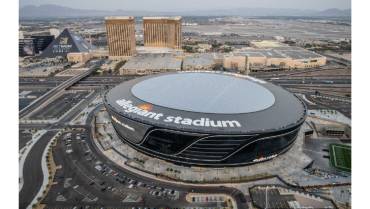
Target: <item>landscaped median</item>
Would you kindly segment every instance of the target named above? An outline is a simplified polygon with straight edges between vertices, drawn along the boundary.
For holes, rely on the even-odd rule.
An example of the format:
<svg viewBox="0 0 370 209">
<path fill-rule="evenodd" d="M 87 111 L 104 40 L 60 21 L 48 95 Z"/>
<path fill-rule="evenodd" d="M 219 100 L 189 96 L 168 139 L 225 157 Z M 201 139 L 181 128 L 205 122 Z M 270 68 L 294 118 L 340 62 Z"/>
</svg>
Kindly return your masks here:
<svg viewBox="0 0 370 209">
<path fill-rule="evenodd" d="M 41 209 L 45 207 L 45 205 L 41 204 L 41 202 L 46 196 L 51 187 L 54 182 L 53 182 L 56 171 L 58 168 L 55 163 L 53 158 L 52 147 L 56 146 L 57 140 L 61 135 L 63 131 L 59 131 L 50 141 L 47 146 L 43 154 L 42 161 L 42 167 L 44 175 L 44 178 L 43 183 L 39 191 L 34 199 L 31 203 L 32 204 L 32 208 Z"/>
</svg>

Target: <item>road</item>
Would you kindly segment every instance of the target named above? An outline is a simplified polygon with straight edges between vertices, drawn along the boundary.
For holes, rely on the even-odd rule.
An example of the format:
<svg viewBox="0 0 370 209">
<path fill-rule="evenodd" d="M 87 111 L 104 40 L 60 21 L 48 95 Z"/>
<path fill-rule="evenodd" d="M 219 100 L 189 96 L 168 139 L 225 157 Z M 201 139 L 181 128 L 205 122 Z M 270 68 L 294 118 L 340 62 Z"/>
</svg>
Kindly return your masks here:
<svg viewBox="0 0 370 209">
<path fill-rule="evenodd" d="M 121 76 L 113 75 L 111 76 L 89 76 L 85 77 L 77 82 L 76 83 L 75 85 L 80 86 L 88 86 L 115 85 L 127 80 L 135 78 L 137 76 Z M 52 77 L 48 78 L 20 78 L 19 82 L 20 86 L 29 88 L 33 88 L 36 82 L 38 88 L 52 88 L 56 86 L 61 84 L 71 78 L 63 78 Z"/>
<path fill-rule="evenodd" d="M 24 169 L 25 173 L 24 185 L 20 193 L 20 208 L 25 208 L 32 200 L 39 190 L 43 179 L 41 168 L 41 157 L 47 143 L 57 131 L 56 129 L 68 127 L 73 128 L 84 128 L 86 131 L 88 145 L 94 154 L 99 160 L 113 169 L 124 174 L 126 176 L 141 182 L 165 188 L 169 188 L 184 192 L 229 194 L 235 199 L 239 209 L 248 208 L 247 204 L 246 204 L 244 195 L 237 189 L 227 187 L 211 186 L 189 186 L 181 185 L 159 181 L 156 181 L 150 178 L 138 175 L 117 165 L 100 152 L 91 139 L 91 125 L 83 125 L 67 126 L 64 121 L 55 124 L 46 126 L 44 128 L 49 130 L 34 146 L 26 160 Z M 166 206 L 171 207 L 166 199 L 157 199 L 149 200 L 139 204 L 146 204 L 152 206 L 162 207 Z M 95 113 L 101 109 L 101 105 L 88 115 L 87 124 L 91 122 Z M 83 158 L 84 153 L 79 153 L 82 155 L 78 158 Z M 58 156 L 64 158 L 68 156 Z"/>
<path fill-rule="evenodd" d="M 50 90 L 38 98 L 26 107 L 22 109 L 19 113 L 19 118 L 21 118 L 29 114 L 36 109 L 46 102 L 46 101 L 60 92 L 71 86 L 83 78 L 87 76 L 97 69 L 97 68 L 96 64 L 88 70 L 82 73 L 63 82 L 54 88 Z"/>
<path fill-rule="evenodd" d="M 43 179 L 41 168 L 41 156 L 48 142 L 58 129 L 69 127 L 73 128 L 82 127 L 87 130 L 87 139 L 91 139 L 91 128 L 89 125 L 79 126 L 73 126 L 67 125 L 71 120 L 86 107 L 99 92 L 95 92 L 92 96 L 88 98 L 75 108 L 57 123 L 49 124 L 20 124 L 20 128 L 27 128 L 46 129 L 48 131 L 34 146 L 27 157 L 24 166 L 24 185 L 20 193 L 20 208 L 25 208 L 32 200 L 39 190 Z M 214 186 L 188 186 L 154 180 L 150 178 L 138 175 L 117 165 L 105 157 L 91 140 L 86 140 L 88 145 L 100 161 L 118 171 L 133 179 L 146 183 L 154 184 L 164 188 L 170 188 L 176 190 L 187 192 L 212 193 L 222 193 L 231 195 L 236 201 L 239 208 L 248 208 L 246 204 L 244 195 L 238 190 L 233 188 Z M 80 75 L 67 80 L 59 79 L 44 82 L 45 86 L 60 84 L 57 87 L 49 91 L 45 97 L 34 103 L 39 105 L 47 101 L 50 97 L 67 88 L 86 87 L 88 88 L 107 85 L 111 86 L 119 83 L 128 78 L 114 78 L 110 76 L 94 77 L 86 77 L 92 72 L 94 68 L 90 68 L 89 72 L 85 76 Z M 340 88 L 350 86 L 351 82 L 348 78 L 327 79 L 295 78 L 290 79 L 280 78 L 271 81 L 279 85 L 292 88 L 301 86 L 303 81 L 307 90 L 313 91 L 309 86 L 323 87 L 330 86 Z M 21 115 L 25 115 L 37 108 L 35 104 L 31 104 Z M 94 111 L 89 114 L 87 121 L 91 121 L 95 111 L 99 110 L 98 106 Z M 22 83 L 27 85 L 36 81 L 24 79 Z M 165 200 L 157 200 L 160 206 L 166 205 Z M 288 75 L 293 72 L 290 72 L 283 76 Z"/>
<path fill-rule="evenodd" d="M 24 164 L 23 173 L 23 177 L 24 183 L 22 189 L 19 193 L 19 208 L 22 209 L 26 208 L 31 202 L 34 198 L 38 192 L 42 184 L 43 180 L 43 174 L 41 166 L 42 155 L 47 145 L 50 140 L 57 132 L 56 130 L 52 130 L 45 133 L 36 143 L 32 148 L 26 158 Z"/>
<path fill-rule="evenodd" d="M 97 93 L 93 93 L 79 105 L 70 112 L 60 121 L 56 123 L 50 124 L 20 124 L 19 127 L 21 129 L 29 129 L 31 128 L 48 130 L 36 143 L 32 148 L 26 158 L 23 169 L 23 185 L 22 189 L 19 193 L 19 208 L 22 209 L 27 207 L 31 202 L 40 189 L 43 181 L 43 175 L 41 167 L 41 161 L 42 155 L 45 149 L 47 144 L 51 139 L 58 131 L 60 129 L 67 127 L 66 123 L 73 119 L 79 113 L 96 97 Z"/>
</svg>

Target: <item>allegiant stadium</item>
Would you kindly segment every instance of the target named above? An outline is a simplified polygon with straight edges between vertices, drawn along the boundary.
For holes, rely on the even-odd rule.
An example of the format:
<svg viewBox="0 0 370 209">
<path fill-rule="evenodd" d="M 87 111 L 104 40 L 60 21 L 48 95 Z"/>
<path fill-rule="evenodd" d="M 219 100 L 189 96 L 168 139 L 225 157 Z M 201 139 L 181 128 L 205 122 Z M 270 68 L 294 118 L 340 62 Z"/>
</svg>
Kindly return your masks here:
<svg viewBox="0 0 370 209">
<path fill-rule="evenodd" d="M 121 140 L 141 153 L 177 164 L 188 166 L 207 166 L 220 167 L 245 165 L 269 160 L 288 150 L 293 144 L 306 117 L 306 108 L 303 102 L 293 94 L 282 88 L 273 84 L 253 77 L 237 74 L 213 71 L 182 71 L 178 72 L 150 75 L 123 82 L 106 93 L 104 99 L 105 106 L 110 116 L 114 129 Z"/>
</svg>

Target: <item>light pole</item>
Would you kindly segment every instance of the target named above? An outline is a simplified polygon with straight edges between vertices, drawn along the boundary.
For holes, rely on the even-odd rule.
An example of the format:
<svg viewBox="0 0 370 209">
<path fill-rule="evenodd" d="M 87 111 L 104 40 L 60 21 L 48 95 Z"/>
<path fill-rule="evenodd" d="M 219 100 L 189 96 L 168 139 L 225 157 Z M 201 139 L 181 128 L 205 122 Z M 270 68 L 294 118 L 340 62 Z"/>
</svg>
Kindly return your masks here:
<svg viewBox="0 0 370 209">
<path fill-rule="evenodd" d="M 268 209 L 268 205 L 267 207 L 268 203 L 268 198 L 267 194 L 268 186 L 266 186 L 265 191 L 265 209 Z"/>
</svg>

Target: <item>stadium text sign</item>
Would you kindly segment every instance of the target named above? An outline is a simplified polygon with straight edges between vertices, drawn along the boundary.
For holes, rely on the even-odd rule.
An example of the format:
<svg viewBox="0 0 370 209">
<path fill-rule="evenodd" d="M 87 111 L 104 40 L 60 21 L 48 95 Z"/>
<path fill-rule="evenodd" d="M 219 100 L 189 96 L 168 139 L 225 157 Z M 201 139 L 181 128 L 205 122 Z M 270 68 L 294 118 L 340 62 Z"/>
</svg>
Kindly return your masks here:
<svg viewBox="0 0 370 209">
<path fill-rule="evenodd" d="M 176 116 L 166 115 L 162 113 L 158 113 L 146 110 L 139 107 L 133 104 L 131 100 L 130 100 L 121 99 L 116 101 L 117 104 L 124 109 L 124 112 L 138 115 L 156 120 L 162 120 L 163 122 L 170 123 L 180 124 L 185 125 L 201 127 L 215 127 L 232 128 L 236 128 L 241 127 L 241 124 L 236 120 L 214 120 L 207 118 L 199 118 L 195 119 L 182 117 L 180 116 Z"/>
</svg>

